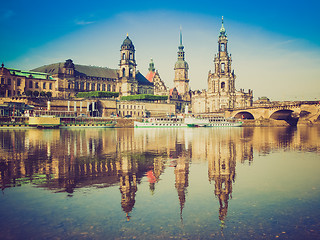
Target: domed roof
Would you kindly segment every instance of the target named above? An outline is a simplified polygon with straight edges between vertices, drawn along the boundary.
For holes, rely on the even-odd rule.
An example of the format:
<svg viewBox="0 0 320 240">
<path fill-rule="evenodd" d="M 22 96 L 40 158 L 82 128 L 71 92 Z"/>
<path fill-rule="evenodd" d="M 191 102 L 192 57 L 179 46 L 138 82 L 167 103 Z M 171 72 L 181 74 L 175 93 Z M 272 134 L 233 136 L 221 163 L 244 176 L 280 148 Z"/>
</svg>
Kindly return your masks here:
<svg viewBox="0 0 320 240">
<path fill-rule="evenodd" d="M 134 51 L 134 46 L 132 42 L 128 36 L 128 33 L 127 36 L 125 40 L 123 42 L 121 46 L 121 48 L 125 47 L 127 49 L 133 49 Z"/>
<path fill-rule="evenodd" d="M 174 69 L 189 69 L 188 64 L 187 62 L 181 59 L 177 59 L 179 60 L 175 63 L 175 65 Z"/>
</svg>

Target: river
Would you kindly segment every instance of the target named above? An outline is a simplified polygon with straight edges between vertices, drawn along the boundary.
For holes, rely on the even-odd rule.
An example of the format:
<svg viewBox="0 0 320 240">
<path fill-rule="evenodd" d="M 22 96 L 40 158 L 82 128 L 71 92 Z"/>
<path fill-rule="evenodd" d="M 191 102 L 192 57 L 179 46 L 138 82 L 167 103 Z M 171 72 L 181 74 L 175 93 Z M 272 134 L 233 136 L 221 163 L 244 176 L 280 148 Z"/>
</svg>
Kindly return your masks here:
<svg viewBox="0 0 320 240">
<path fill-rule="evenodd" d="M 217 128 L 152 129 L 64 129 L 40 130 L 36 129 L 14 130 L 0 130 L 0 168 L 1 176 L 0 213 L 1 239 L 215 239 L 320 239 L 320 126 L 313 127 Z"/>
</svg>

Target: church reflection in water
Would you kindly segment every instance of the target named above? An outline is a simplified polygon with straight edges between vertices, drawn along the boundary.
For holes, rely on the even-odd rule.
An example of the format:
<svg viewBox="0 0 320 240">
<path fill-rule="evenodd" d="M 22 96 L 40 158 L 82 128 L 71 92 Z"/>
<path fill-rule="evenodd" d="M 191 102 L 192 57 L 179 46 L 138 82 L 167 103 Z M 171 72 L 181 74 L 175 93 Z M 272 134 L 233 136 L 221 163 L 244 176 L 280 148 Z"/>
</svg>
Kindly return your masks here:
<svg viewBox="0 0 320 240">
<path fill-rule="evenodd" d="M 24 184 L 32 183 L 36 186 L 55 192 L 65 192 L 72 198 L 75 189 L 92 186 L 101 188 L 119 186 L 121 197 L 121 206 L 129 222 L 135 203 L 139 184 L 147 179 L 152 195 L 156 190 L 156 186 L 167 167 L 174 167 L 175 181 L 174 185 L 180 205 L 180 216 L 182 221 L 182 212 L 187 200 L 187 190 L 189 186 L 189 174 L 191 163 L 208 163 L 208 180 L 214 187 L 214 194 L 219 202 L 219 218 L 223 227 L 236 178 L 236 164 L 248 163 L 250 165 L 253 161 L 253 152 L 260 154 L 267 154 L 276 149 L 290 148 L 303 150 L 320 152 L 320 147 L 318 143 L 318 132 L 308 128 L 302 129 L 280 128 L 227 128 L 223 129 L 105 129 L 95 130 L 15 130 L 0 130 L 0 157 L 1 187 L 4 194 L 6 188 L 20 186 Z"/>
</svg>

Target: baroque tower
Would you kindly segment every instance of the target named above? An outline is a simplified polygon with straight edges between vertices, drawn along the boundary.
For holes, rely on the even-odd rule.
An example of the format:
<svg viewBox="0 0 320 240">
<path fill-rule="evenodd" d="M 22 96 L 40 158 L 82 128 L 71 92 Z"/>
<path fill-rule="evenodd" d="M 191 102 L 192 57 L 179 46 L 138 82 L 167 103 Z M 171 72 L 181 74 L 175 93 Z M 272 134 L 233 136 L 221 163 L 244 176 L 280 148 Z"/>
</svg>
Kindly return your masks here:
<svg viewBox="0 0 320 240">
<path fill-rule="evenodd" d="M 120 62 L 119 66 L 120 66 L 119 78 L 120 82 L 119 87 L 119 92 L 124 96 L 133 95 L 137 93 L 138 89 L 138 84 L 136 80 L 136 71 L 135 50 L 134 46 L 128 35 L 121 46 L 120 55 Z"/>
<path fill-rule="evenodd" d="M 178 59 L 176 63 L 174 68 L 175 72 L 174 86 L 177 90 L 179 94 L 183 96 L 183 95 L 189 91 L 189 86 L 188 71 L 189 67 L 187 62 L 185 60 L 185 56 L 184 47 L 182 44 L 182 37 L 181 28 L 180 30 L 180 44 L 178 48 L 179 49 L 177 53 L 178 53 Z"/>
<path fill-rule="evenodd" d="M 231 68 L 231 55 L 228 54 L 228 41 L 226 31 L 223 24 L 223 16 L 222 19 L 222 25 L 220 30 L 220 34 L 218 40 L 218 52 L 215 56 L 214 61 L 215 70 L 214 73 L 209 72 L 208 79 L 208 96 L 212 95 L 216 96 L 215 101 L 212 102 L 213 105 L 209 106 L 209 111 L 212 111 L 225 108 L 233 108 L 235 105 L 235 96 L 236 92 L 235 87 L 235 81 L 236 77 L 233 70 Z"/>
</svg>

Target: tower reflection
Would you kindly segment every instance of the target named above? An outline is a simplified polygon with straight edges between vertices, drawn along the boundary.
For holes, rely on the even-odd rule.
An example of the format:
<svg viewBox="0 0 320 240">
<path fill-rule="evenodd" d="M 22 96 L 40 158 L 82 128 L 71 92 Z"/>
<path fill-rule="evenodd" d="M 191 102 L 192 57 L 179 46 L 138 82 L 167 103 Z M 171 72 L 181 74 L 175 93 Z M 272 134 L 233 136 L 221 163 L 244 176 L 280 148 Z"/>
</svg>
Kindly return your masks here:
<svg viewBox="0 0 320 240">
<path fill-rule="evenodd" d="M 119 186 L 120 203 L 128 221 L 136 204 L 136 195 L 144 178 L 147 183 L 147 187 L 152 197 L 157 190 L 156 186 L 169 166 L 174 167 L 174 187 L 177 194 L 180 208 L 180 216 L 182 221 L 182 211 L 186 207 L 187 197 L 187 191 L 190 187 L 189 176 L 192 172 L 191 163 L 203 163 L 208 164 L 208 180 L 214 184 L 214 192 L 219 204 L 219 217 L 222 227 L 225 223 L 228 208 L 236 178 L 236 164 L 253 163 L 254 152 L 263 155 L 278 149 L 297 149 L 303 151 L 311 151 L 320 153 L 319 135 L 320 127 L 295 129 L 281 128 L 248 128 L 226 129 L 149 129 L 67 130 L 52 130 L 44 131 L 35 129 L 29 130 L 0 130 L 0 183 L 4 195 L 6 188 L 19 186 L 31 183 L 36 186 L 55 192 L 66 192 L 68 196 L 72 196 L 77 189 L 90 186 L 108 187 Z"/>
</svg>

